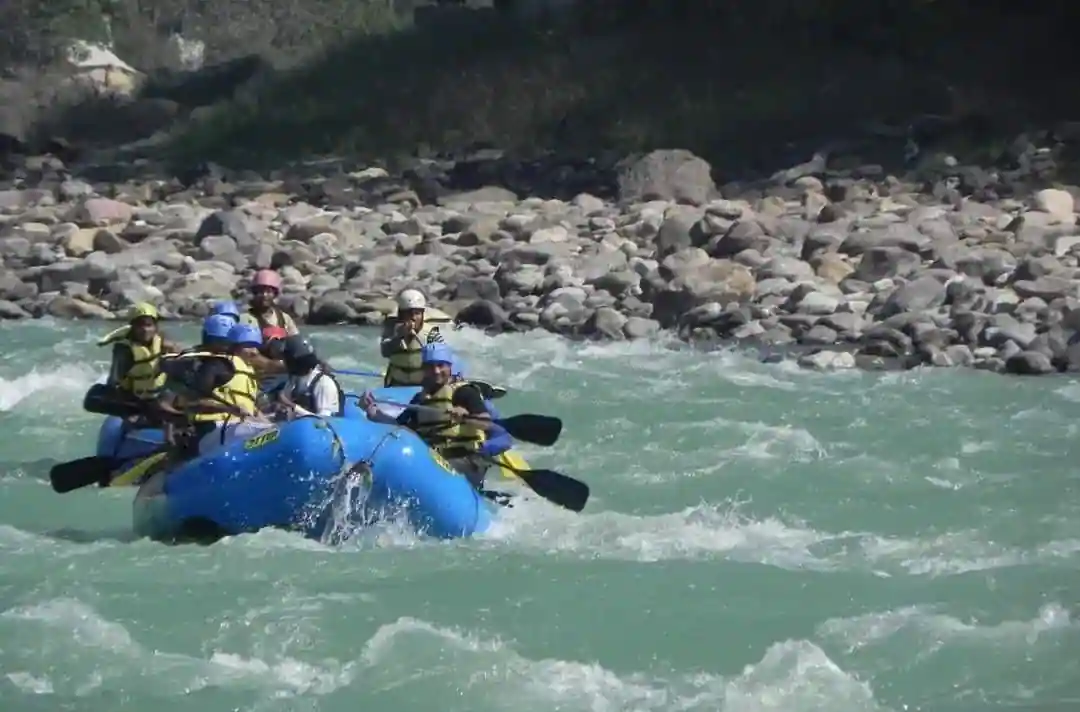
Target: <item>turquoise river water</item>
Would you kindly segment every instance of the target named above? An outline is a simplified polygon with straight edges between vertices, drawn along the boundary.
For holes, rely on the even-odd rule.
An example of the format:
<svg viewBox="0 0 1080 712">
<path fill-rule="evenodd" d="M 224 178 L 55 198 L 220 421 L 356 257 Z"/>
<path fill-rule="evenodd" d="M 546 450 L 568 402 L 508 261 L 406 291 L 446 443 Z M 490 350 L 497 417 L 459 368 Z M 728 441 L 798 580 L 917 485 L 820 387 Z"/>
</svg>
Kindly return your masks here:
<svg viewBox="0 0 1080 712">
<path fill-rule="evenodd" d="M 80 411 L 82 393 L 105 372 L 107 352 L 92 343 L 109 325 L 42 322 L 0 325 L 0 529 L 0 711 L 9 712 L 321 711 L 326 712 L 767 712 L 995 712 L 1073 712 L 1080 708 L 1080 494 L 1078 479 L 1080 383 L 1065 379 L 1013 379 L 966 371 L 814 374 L 726 353 L 701 354 L 660 343 L 577 345 L 541 334 L 486 337 L 469 329 L 451 334 L 476 375 L 509 387 L 502 411 L 556 414 L 567 424 L 558 446 L 523 449 L 532 465 L 562 470 L 590 483 L 594 497 L 580 516 L 532 499 L 506 512 L 492 531 L 477 539 L 445 543 L 419 538 L 400 523 L 386 524 L 332 547 L 274 530 L 227 539 L 211 546 L 170 546 L 133 539 L 129 491 L 90 488 L 58 496 L 46 483 L 51 463 L 90 454 L 99 419 Z M 377 368 L 375 333 L 342 329 L 312 332 L 324 355 L 340 368 Z M 358 391 L 371 382 L 355 377 L 345 384 Z"/>
</svg>

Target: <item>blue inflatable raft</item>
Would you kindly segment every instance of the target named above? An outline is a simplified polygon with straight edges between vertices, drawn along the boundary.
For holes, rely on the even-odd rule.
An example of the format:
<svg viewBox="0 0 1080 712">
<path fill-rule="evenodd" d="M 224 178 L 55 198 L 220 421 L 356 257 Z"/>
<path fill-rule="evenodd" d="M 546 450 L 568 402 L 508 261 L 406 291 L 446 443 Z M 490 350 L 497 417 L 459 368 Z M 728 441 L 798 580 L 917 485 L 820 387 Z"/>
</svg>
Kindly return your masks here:
<svg viewBox="0 0 1080 712">
<path fill-rule="evenodd" d="M 318 540 L 332 535 L 345 511 L 349 524 L 369 524 L 392 512 L 402 512 L 417 532 L 442 538 L 468 537 L 488 529 L 497 506 L 475 490 L 465 478 L 456 473 L 413 432 L 405 428 L 371 422 L 365 418 L 300 418 L 154 475 L 141 485 L 133 503 L 135 533 L 157 539 L 211 538 L 277 527 L 301 532 Z"/>
</svg>

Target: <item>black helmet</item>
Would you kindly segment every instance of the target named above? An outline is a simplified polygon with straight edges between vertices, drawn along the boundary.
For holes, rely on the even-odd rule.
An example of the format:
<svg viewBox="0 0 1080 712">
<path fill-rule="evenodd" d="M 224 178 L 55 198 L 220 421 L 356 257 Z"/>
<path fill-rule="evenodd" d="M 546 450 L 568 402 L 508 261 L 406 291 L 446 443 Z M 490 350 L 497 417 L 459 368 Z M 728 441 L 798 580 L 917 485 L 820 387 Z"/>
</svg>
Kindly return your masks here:
<svg viewBox="0 0 1080 712">
<path fill-rule="evenodd" d="M 299 375 L 306 374 L 320 364 L 314 348 L 303 336 L 295 335 L 284 339 L 283 358 L 287 372 L 291 375 Z"/>
<path fill-rule="evenodd" d="M 300 335 L 288 336 L 284 341 L 284 345 L 283 356 L 285 360 L 297 360 L 306 357 L 315 355 L 315 349 L 307 339 Z"/>
</svg>

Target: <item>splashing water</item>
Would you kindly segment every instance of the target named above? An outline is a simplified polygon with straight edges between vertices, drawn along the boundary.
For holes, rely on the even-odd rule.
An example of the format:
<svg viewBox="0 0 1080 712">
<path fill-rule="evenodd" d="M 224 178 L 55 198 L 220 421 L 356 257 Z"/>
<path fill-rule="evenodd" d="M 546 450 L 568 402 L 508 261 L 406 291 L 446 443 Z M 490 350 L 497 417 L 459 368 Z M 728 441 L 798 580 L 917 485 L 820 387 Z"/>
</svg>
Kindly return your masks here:
<svg viewBox="0 0 1080 712">
<path fill-rule="evenodd" d="M 487 337 L 467 329 L 451 335 L 476 374 L 511 389 L 500 410 L 557 414 L 565 420 L 564 436 L 556 448 L 522 447 L 529 462 L 588 481 L 594 494 L 584 514 L 566 512 L 525 494 L 476 540 L 440 542 L 417 536 L 399 515 L 359 532 L 341 528 L 321 543 L 276 530 L 227 539 L 209 547 L 159 545 L 130 536 L 130 491 L 86 490 L 56 496 L 45 482 L 50 463 L 89 454 L 99 420 L 79 410 L 84 390 L 106 371 L 108 353 L 93 344 L 106 325 L 39 322 L 0 325 L 13 348 L 0 357 L 0 422 L 10 435 L 0 445 L 0 704 L 2 710 L 363 710 L 662 712 L 1062 711 L 1080 704 L 1080 632 L 1074 607 L 1080 584 L 1080 503 L 1074 466 L 1080 385 L 1064 379 L 1013 380 L 972 372 L 808 373 L 786 364 L 764 365 L 735 353 L 700 354 L 666 342 L 572 344 L 544 334 Z M 314 332 L 316 346 L 337 367 L 379 370 L 374 334 L 343 328 Z M 349 477 L 333 509 L 340 524 L 361 502 Z M 355 377 L 344 384 L 358 391 L 374 382 Z"/>
</svg>

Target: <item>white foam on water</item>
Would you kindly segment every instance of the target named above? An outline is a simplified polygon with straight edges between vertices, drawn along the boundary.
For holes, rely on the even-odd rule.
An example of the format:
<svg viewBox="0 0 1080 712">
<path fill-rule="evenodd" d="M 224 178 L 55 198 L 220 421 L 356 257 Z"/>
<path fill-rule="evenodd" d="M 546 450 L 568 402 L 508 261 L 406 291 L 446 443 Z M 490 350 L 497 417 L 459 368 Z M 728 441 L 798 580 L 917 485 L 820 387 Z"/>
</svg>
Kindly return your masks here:
<svg viewBox="0 0 1080 712">
<path fill-rule="evenodd" d="M 534 499 L 521 501 L 500 516 L 480 540 L 498 542 L 519 551 L 587 558 L 649 562 L 673 560 L 719 560 L 760 563 L 790 570 L 843 571 L 869 571 L 882 576 L 951 576 L 968 572 L 1037 564 L 1070 567 L 1080 562 L 1080 539 L 1059 539 L 1025 548 L 1008 546 L 989 541 L 982 531 L 953 532 L 916 538 L 888 537 L 872 532 L 827 532 L 777 517 L 756 518 L 743 515 L 738 504 L 703 504 L 665 515 L 639 516 L 608 511 L 575 515 Z"/>
<path fill-rule="evenodd" d="M 879 536 L 869 533 L 858 535 L 858 547 L 847 554 L 849 566 L 860 562 L 893 575 L 900 574 L 935 577 L 956 575 L 969 572 L 1038 564 L 1043 565 L 1075 566 L 1080 560 L 1080 541 L 1073 539 L 1054 540 L 1026 548 L 1010 546 L 987 540 L 986 534 L 980 531 L 954 531 L 939 535 L 911 539 Z"/>
<path fill-rule="evenodd" d="M 27 373 L 11 378 L 0 377 L 0 412 L 10 412 L 25 402 L 37 404 L 42 413 L 55 414 L 57 405 L 69 402 L 80 401 L 86 390 L 100 375 L 99 370 L 85 364 L 79 363 L 52 367 L 41 367 L 35 366 Z M 44 396 L 50 396 L 50 400 L 44 401 Z"/>
<path fill-rule="evenodd" d="M 444 685 L 468 695 L 469 706 L 454 709 L 488 710 L 513 709 L 523 712 L 577 711 L 588 712 L 812 712 L 877 712 L 886 709 L 875 701 L 871 687 L 842 670 L 820 647 L 807 640 L 781 641 L 770 646 L 760 660 L 746 665 L 741 672 L 726 675 L 704 672 L 685 674 L 634 672 L 617 672 L 596 661 L 530 658 L 517 652 L 513 643 L 494 637 L 437 625 L 407 616 L 381 627 L 365 646 L 362 660 L 370 673 L 364 678 L 378 690 L 419 689 Z"/>
<path fill-rule="evenodd" d="M 823 562 L 810 552 L 811 547 L 828 538 L 813 530 L 789 525 L 777 518 L 755 519 L 741 515 L 736 505 L 720 506 L 703 504 L 674 513 L 651 516 L 639 516 L 609 512 L 576 515 L 552 508 L 544 502 L 519 502 L 500 517 L 482 539 L 504 542 L 519 551 L 533 551 L 546 554 L 569 554 L 579 557 L 648 562 L 716 558 L 768 564 L 785 568 L 823 567 Z"/>
<path fill-rule="evenodd" d="M 817 626 L 815 637 L 824 648 L 841 656 L 849 668 L 873 679 L 888 676 L 898 680 L 894 685 L 912 709 L 938 709 L 943 700 L 981 699 L 983 704 L 962 709 L 997 709 L 1008 708 L 1059 709 L 1048 701 L 1060 699 L 1061 693 L 1075 689 L 1076 664 L 1055 665 L 1054 661 L 1068 660 L 1080 641 L 1080 628 L 1071 613 L 1058 602 L 1040 604 L 1031 618 L 1010 618 L 979 611 L 962 619 L 948 612 L 945 604 L 920 604 L 830 619 Z"/>
<path fill-rule="evenodd" d="M 1080 628 L 1069 612 L 1057 602 L 1042 605 L 1034 617 L 1028 620 L 1007 620 L 995 624 L 983 625 L 938 612 L 938 606 L 926 605 L 910 606 L 849 617 L 828 619 L 817 628 L 817 635 L 843 645 L 848 653 L 883 645 L 898 636 L 914 639 L 915 644 L 901 646 L 905 650 L 918 650 L 920 657 L 931 655 L 943 647 L 963 642 L 999 643 L 1012 642 L 1027 646 L 1034 645 L 1042 635 L 1059 631 Z"/>
<path fill-rule="evenodd" d="M 354 679 L 356 665 L 331 659 L 307 661 L 286 655 L 256 657 L 227 652 L 215 651 L 204 657 L 145 648 L 124 624 L 102 616 L 92 607 L 76 599 L 54 598 L 35 604 L 10 608 L 0 613 L 0 630 L 6 630 L 8 639 L 30 639 L 26 629 L 31 627 L 42 642 L 37 646 L 25 646 L 21 651 L 8 651 L 5 655 L 9 667 L 21 666 L 28 669 L 9 670 L 21 681 L 33 681 L 30 688 L 20 687 L 25 692 L 46 689 L 48 694 L 84 696 L 94 692 L 107 691 L 159 696 L 163 694 L 181 695 L 212 687 L 227 687 L 254 690 L 269 696 L 325 695 L 346 686 Z M 58 669 L 65 672 L 54 677 L 50 672 Z"/>
<path fill-rule="evenodd" d="M 1064 399 L 1071 402 L 1080 403 L 1080 382 L 1074 380 L 1066 385 L 1056 389 L 1054 393 Z"/>
<path fill-rule="evenodd" d="M 21 694 L 75 696 L 108 693 L 178 696 L 212 688 L 247 692 L 262 700 L 310 699 L 347 691 L 375 695 L 401 690 L 417 696 L 450 695 L 447 709 L 496 710 L 511 704 L 521 712 L 550 710 L 691 712 L 720 709 L 733 712 L 784 711 L 858 712 L 882 710 L 869 686 L 844 671 L 817 645 L 807 640 L 781 641 L 770 646 L 762 659 L 726 676 L 712 673 L 616 672 L 595 661 L 529 658 L 516 652 L 514 644 L 498 638 L 405 616 L 377 628 L 352 659 L 335 659 L 319 654 L 319 633 L 313 617 L 327 599 L 290 600 L 248 613 L 224 626 L 220 639 L 200 655 L 147 648 L 126 624 L 105 618 L 92 607 L 75 599 L 57 598 L 0 612 L 0 631 L 25 639 L 32 633 L 41 643 L 6 654 L 7 678 Z M 258 634 L 237 640 L 232 629 L 240 627 Z M 467 693 L 456 705 L 452 698 Z"/>
<path fill-rule="evenodd" d="M 853 374 L 812 372 L 787 363 L 763 364 L 752 356 L 728 349 L 715 351 L 703 359 L 701 352 L 687 348 L 668 334 L 650 339 L 618 342 L 573 342 L 546 332 L 511 333 L 490 335 L 470 326 L 450 332 L 447 340 L 466 360 L 471 374 L 524 392 L 535 391 L 552 376 L 572 374 L 584 387 L 586 381 L 613 382 L 633 378 L 636 387 L 658 395 L 672 396 L 674 390 L 694 388 L 687 376 L 699 376 L 703 370 L 721 380 L 746 388 L 762 388 L 789 392 L 802 391 L 831 392 L 836 379 L 850 379 Z M 384 365 L 381 360 L 336 353 L 329 359 L 336 368 L 381 371 Z M 317 340 L 339 347 L 361 337 L 347 333 L 330 332 L 318 335 Z M 622 370 L 633 375 L 613 371 L 611 362 L 618 362 Z"/>
<path fill-rule="evenodd" d="M 758 421 L 742 421 L 719 417 L 709 419 L 680 425 L 684 429 L 723 430 L 727 432 L 736 431 L 746 435 L 748 440 L 734 448 L 720 451 L 712 450 L 719 459 L 771 459 L 782 458 L 788 461 L 799 462 L 829 458 L 828 449 L 807 429 L 789 425 L 775 425 Z"/>
</svg>

